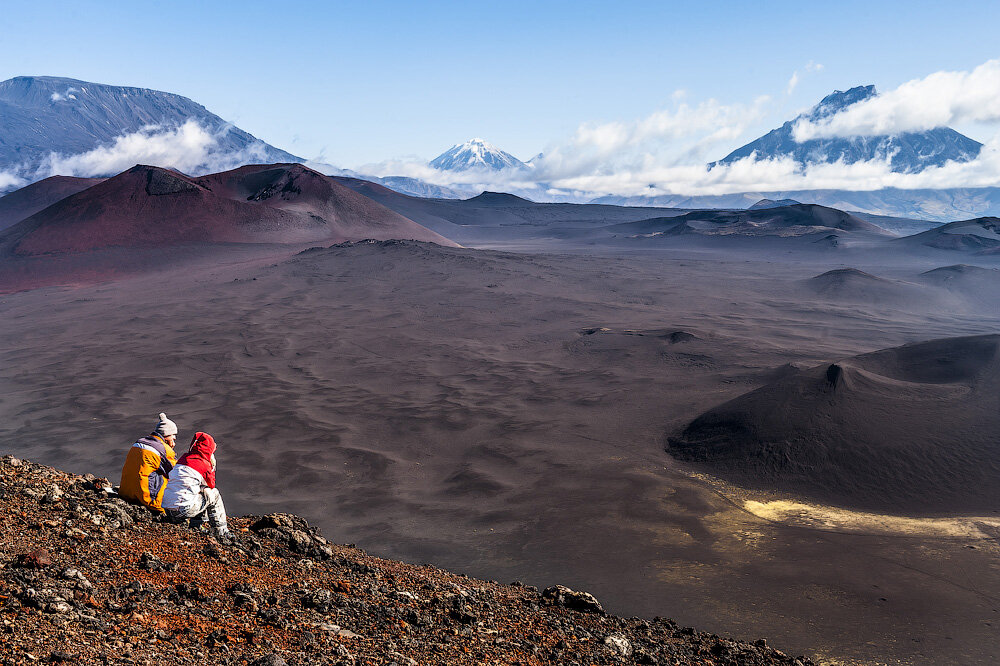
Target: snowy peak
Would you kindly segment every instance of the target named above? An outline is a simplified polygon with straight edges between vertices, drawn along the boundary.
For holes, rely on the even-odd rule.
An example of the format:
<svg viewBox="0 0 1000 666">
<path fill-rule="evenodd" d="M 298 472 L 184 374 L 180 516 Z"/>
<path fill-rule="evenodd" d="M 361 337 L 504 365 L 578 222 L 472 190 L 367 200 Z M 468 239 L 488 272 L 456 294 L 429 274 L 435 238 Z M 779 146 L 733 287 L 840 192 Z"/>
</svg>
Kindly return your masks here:
<svg viewBox="0 0 1000 666">
<path fill-rule="evenodd" d="M 858 86 L 845 91 L 836 90 L 825 97 L 807 113 L 800 116 L 813 121 L 834 115 L 852 105 L 876 96 L 877 92 L 874 85 Z"/>
<path fill-rule="evenodd" d="M 436 169 L 450 171 L 464 171 L 478 169 L 484 169 L 498 171 L 508 169 L 523 169 L 527 166 L 515 157 L 480 138 L 474 138 L 462 144 L 457 144 L 431 161 L 429 165 Z"/>
</svg>

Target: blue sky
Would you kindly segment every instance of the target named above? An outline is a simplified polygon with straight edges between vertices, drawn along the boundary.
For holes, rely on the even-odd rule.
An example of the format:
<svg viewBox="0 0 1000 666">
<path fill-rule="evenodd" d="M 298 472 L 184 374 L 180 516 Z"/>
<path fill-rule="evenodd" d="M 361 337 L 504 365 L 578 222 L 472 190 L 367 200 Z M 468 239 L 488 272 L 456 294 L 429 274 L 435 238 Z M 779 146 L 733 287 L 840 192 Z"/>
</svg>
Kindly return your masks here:
<svg viewBox="0 0 1000 666">
<path fill-rule="evenodd" d="M 749 104 L 761 94 L 773 98 L 764 116 L 744 133 L 750 139 L 835 89 L 872 82 L 884 90 L 941 69 L 968 70 L 999 54 L 994 33 L 1000 22 L 1000 2 L 842 2 L 836 3 L 768 2 L 763 9 L 744 2 L 296 2 L 122 2 L 43 2 L 4 3 L 0 79 L 22 74 L 61 75 L 93 81 L 156 88 L 186 95 L 259 137 L 298 154 L 346 166 L 409 156 L 430 158 L 455 143 L 479 135 L 524 159 L 573 133 L 580 124 L 632 120 L 675 105 L 675 92 L 682 89 L 691 104 L 714 98 L 724 104 Z M 786 95 L 790 77 L 799 70 L 799 84 Z M 820 71 L 805 72 L 808 62 L 823 65 Z"/>
<path fill-rule="evenodd" d="M 993 33 L 1000 22 L 1000 2 L 769 2 L 758 8 L 744 2 L 312 2 L 96 2 L 91 4 L 43 1 L 3 5 L 0 80 L 19 75 L 54 75 L 112 84 L 147 87 L 186 95 L 265 141 L 306 158 L 375 175 L 408 175 L 446 185 L 515 190 L 522 185 L 505 173 L 499 182 L 429 170 L 425 162 L 454 144 L 479 136 L 523 159 L 546 151 L 535 178 L 557 193 L 646 193 L 652 185 L 662 192 L 711 193 L 778 189 L 984 186 L 1000 184 L 1000 52 Z M 884 161 L 813 166 L 804 171 L 788 160 L 745 163 L 707 174 L 705 165 L 808 108 L 831 91 L 873 82 L 883 94 L 879 101 L 842 118 L 834 125 L 804 129 L 843 137 L 881 127 L 891 134 L 947 124 L 987 144 L 977 160 L 903 176 L 892 172 Z M 128 154 L 122 161 L 148 161 L 146 154 Z"/>
</svg>

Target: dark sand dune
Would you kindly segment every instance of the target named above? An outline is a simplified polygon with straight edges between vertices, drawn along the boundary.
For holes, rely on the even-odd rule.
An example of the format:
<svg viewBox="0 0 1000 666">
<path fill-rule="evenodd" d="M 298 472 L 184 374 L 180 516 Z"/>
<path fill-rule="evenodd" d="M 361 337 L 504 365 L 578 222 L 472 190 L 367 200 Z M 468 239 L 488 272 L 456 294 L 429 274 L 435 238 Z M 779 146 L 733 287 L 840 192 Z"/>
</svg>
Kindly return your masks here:
<svg viewBox="0 0 1000 666">
<path fill-rule="evenodd" d="M 918 245 L 943 250 L 963 251 L 968 252 L 997 250 L 1000 246 L 1000 218 L 992 217 L 984 217 L 968 220 L 952 222 L 924 232 L 895 240 L 896 244 L 910 246 Z"/>
<path fill-rule="evenodd" d="M 941 292 L 946 294 L 952 307 L 963 302 L 969 311 L 1000 312 L 1000 269 L 960 264 L 925 271 L 916 277 L 919 282 L 936 287 Z"/>
<path fill-rule="evenodd" d="M 991 513 L 1000 506 L 1000 334 L 946 339 L 902 346 L 819 366 L 761 388 L 704 413 L 668 443 L 668 451 L 679 459 L 702 463 L 726 477 L 753 488 L 780 491 L 845 506 L 876 511 L 942 513 Z"/>
<path fill-rule="evenodd" d="M 65 198 L 99 183 L 104 179 L 97 178 L 81 178 L 65 176 L 52 176 L 9 193 L 0 198 L 0 232 L 43 209 Z"/>
<path fill-rule="evenodd" d="M 810 292 L 829 300 L 904 307 L 922 304 L 926 305 L 944 300 L 940 293 L 923 285 L 882 278 L 854 268 L 843 268 L 829 271 L 808 279 L 803 283 Z"/>
<path fill-rule="evenodd" d="M 920 275 L 920 279 L 929 283 L 960 290 L 970 287 L 974 288 L 979 287 L 1000 290 L 1000 269 L 985 268 L 966 264 L 956 264 L 925 271 Z"/>
</svg>

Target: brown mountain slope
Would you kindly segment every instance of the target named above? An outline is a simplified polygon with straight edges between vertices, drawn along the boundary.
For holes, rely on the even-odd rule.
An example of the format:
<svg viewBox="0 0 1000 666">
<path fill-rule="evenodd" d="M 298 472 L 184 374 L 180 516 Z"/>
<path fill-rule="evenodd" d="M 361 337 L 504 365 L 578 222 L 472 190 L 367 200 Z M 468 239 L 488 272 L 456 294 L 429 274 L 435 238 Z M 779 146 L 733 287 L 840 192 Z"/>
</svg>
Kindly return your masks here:
<svg viewBox="0 0 1000 666">
<path fill-rule="evenodd" d="M 39 211 L 1 234 L 0 240 L 14 255 L 29 256 L 86 252 L 117 247 L 147 248 L 189 243 L 296 243 L 395 238 L 425 240 L 453 246 L 452 242 L 300 165 L 249 167 L 195 179 L 171 170 L 139 165 Z"/>
<path fill-rule="evenodd" d="M 390 239 L 421 240 L 451 246 L 456 244 L 434 232 L 323 175 L 300 164 L 276 164 L 272 165 L 252 165 L 200 178 L 198 182 L 218 195 L 261 207 L 277 209 L 321 218 L 327 223 L 333 240 Z"/>
</svg>

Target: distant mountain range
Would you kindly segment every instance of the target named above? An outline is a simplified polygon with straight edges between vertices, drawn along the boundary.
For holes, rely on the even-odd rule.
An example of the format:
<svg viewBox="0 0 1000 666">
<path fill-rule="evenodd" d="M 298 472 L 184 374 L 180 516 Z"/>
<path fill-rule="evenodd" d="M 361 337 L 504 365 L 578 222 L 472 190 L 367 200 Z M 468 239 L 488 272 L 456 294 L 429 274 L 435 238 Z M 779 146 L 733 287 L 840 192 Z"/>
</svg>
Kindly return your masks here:
<svg viewBox="0 0 1000 666">
<path fill-rule="evenodd" d="M 25 173 L 33 172 L 52 153 L 71 155 L 83 153 L 108 145 L 121 136 L 147 130 L 152 126 L 175 128 L 193 120 L 217 138 L 217 150 L 222 153 L 246 153 L 261 162 L 303 162 L 301 158 L 266 143 L 229 123 L 188 98 L 175 94 L 142 88 L 106 85 L 67 78 L 22 76 L 0 82 L 0 170 L 15 170 Z M 88 173 L 87 176 L 107 176 L 111 173 Z"/>
<path fill-rule="evenodd" d="M 111 146 L 124 135 L 153 131 L 149 128 L 175 129 L 192 120 L 212 135 L 218 154 L 229 156 L 229 162 L 184 170 L 206 173 L 249 163 L 286 163 L 306 161 L 254 137 L 184 96 L 149 89 L 99 84 L 59 77 L 17 77 L 0 83 L 0 177 L 11 173 L 17 177 L 0 182 L 0 192 L 41 179 L 59 170 L 46 167 L 53 155 L 72 156 Z M 799 119 L 822 119 L 875 95 L 874 86 L 858 86 L 845 92 L 835 91 L 808 112 L 731 153 L 716 164 L 725 164 L 753 154 L 760 158 L 789 156 L 803 163 L 842 160 L 849 162 L 888 156 L 895 171 L 916 171 L 951 160 L 973 160 L 982 145 L 948 128 L 885 137 L 813 140 L 797 144 L 792 137 L 792 128 Z M 762 199 L 799 201 L 870 214 L 940 221 L 948 221 L 1000 214 L 1000 187 L 909 190 L 887 189 L 874 191 L 812 190 L 737 193 L 717 196 L 601 196 L 590 201 L 619 205 L 691 208 L 749 208 Z M 430 162 L 431 167 L 450 172 L 531 172 L 539 154 L 526 163 L 479 138 L 452 147 Z M 316 164 L 325 174 L 363 178 L 411 196 L 448 199 L 473 197 L 480 190 L 460 185 L 444 186 L 405 176 L 376 177 Z M 552 201 L 555 196 L 546 183 L 537 183 L 534 187 L 509 191 L 540 201 Z M 112 175 L 123 167 L 102 169 L 98 166 L 60 172 L 79 176 L 98 177 Z M 587 200 L 586 194 L 574 193 L 559 199 L 566 202 Z"/>
<path fill-rule="evenodd" d="M 845 91 L 834 91 L 809 111 L 739 148 L 712 165 L 727 164 L 755 155 L 758 160 L 790 157 L 800 164 L 843 162 L 847 164 L 876 159 L 889 159 L 892 171 L 906 173 L 918 172 L 932 166 L 940 166 L 949 161 L 963 162 L 975 159 L 979 154 L 982 144 L 949 128 L 943 127 L 924 131 L 881 136 L 815 139 L 802 142 L 794 141 L 792 128 L 801 120 L 816 121 L 834 115 L 859 102 L 875 97 L 877 93 L 873 85 L 855 87 Z"/>
<path fill-rule="evenodd" d="M 909 190 L 891 188 L 869 191 L 821 190 L 758 191 L 716 195 L 603 196 L 592 199 L 592 203 L 632 206 L 666 207 L 691 209 L 714 208 L 748 208 L 762 199 L 780 200 L 791 199 L 798 202 L 818 204 L 847 211 L 906 218 L 944 222 L 986 216 L 1000 216 L 1000 187 L 980 188 L 921 189 Z"/>
<path fill-rule="evenodd" d="M 448 171 L 465 171 L 479 169 L 498 171 L 509 169 L 528 169 L 528 165 L 515 157 L 479 138 L 474 138 L 462 144 L 457 144 L 434 159 L 429 164 L 432 168 Z"/>
</svg>

